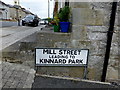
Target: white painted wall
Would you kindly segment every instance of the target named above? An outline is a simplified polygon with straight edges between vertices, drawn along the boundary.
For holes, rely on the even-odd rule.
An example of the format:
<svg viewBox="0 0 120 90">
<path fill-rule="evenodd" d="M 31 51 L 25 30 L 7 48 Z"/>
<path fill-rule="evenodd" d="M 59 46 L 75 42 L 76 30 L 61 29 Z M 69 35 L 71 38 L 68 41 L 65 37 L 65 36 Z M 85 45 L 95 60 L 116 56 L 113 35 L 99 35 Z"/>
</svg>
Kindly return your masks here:
<svg viewBox="0 0 120 90">
<path fill-rule="evenodd" d="M 9 8 L 8 6 L 2 3 L 0 3 L 0 19 L 10 19 L 10 15 Z"/>
</svg>

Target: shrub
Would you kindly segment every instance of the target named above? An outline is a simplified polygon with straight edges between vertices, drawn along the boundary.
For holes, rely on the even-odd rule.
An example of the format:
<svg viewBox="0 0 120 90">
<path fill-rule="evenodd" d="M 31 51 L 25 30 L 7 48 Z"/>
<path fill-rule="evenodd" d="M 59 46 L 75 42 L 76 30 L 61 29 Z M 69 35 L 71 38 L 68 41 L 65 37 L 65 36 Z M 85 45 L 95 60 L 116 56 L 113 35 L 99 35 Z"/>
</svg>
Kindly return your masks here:
<svg viewBox="0 0 120 90">
<path fill-rule="evenodd" d="M 60 22 L 69 22 L 70 13 L 70 9 L 69 6 L 64 6 L 64 7 L 60 9 L 59 13 L 58 17 L 59 15 Z"/>
</svg>

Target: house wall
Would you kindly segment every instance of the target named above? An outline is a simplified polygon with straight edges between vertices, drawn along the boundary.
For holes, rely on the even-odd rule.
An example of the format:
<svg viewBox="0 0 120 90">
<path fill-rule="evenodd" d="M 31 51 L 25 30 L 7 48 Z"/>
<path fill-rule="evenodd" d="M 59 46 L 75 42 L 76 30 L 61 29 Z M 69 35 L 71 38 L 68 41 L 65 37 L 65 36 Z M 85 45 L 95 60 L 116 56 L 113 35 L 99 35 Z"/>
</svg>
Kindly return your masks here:
<svg viewBox="0 0 120 90">
<path fill-rule="evenodd" d="M 14 20 L 16 20 L 17 16 L 17 9 L 15 8 L 10 8 L 10 17 Z M 25 17 L 27 15 L 26 11 L 25 13 L 22 9 L 19 9 L 18 12 L 19 19 L 21 16 L 21 19 Z"/>
<path fill-rule="evenodd" d="M 10 12 L 10 15 L 11 19 L 15 20 L 17 15 L 16 14 L 16 9 L 14 8 L 9 8 Z"/>
<path fill-rule="evenodd" d="M 20 13 L 21 19 L 25 17 L 27 14 L 28 13 L 26 13 L 22 10 L 20 10 Z"/>
<path fill-rule="evenodd" d="M 24 9 L 24 11 L 21 6 L 17 6 L 20 8 L 18 9 L 15 8 L 17 7 L 10 5 L 10 6 L 6 4 L 5 3 L 0 1 L 0 19 L 9 19 L 16 20 L 17 18 L 18 17 L 21 19 L 25 17 L 27 14 L 31 14 L 32 13 L 28 11 Z M 16 15 L 18 14 L 18 16 Z M 18 13 L 17 13 L 17 12 L 18 12 Z"/>
<path fill-rule="evenodd" d="M 8 6 L 0 2 L 0 19 L 10 19 L 10 15 L 9 8 Z"/>
</svg>

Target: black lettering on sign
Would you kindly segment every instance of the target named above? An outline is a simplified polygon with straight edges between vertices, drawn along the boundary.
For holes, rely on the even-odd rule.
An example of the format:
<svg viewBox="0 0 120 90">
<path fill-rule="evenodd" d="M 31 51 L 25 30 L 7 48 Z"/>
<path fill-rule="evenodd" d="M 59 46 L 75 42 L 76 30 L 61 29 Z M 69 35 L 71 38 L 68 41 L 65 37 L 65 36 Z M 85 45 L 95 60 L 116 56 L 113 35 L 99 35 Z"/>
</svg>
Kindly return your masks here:
<svg viewBox="0 0 120 90">
<path fill-rule="evenodd" d="M 63 54 L 61 49 L 60 51 L 59 49 L 59 53 L 60 55 Z"/>
<path fill-rule="evenodd" d="M 59 62 L 56 58 L 54 63 L 59 63 Z"/>
<path fill-rule="evenodd" d="M 64 54 L 66 54 L 66 50 L 62 50 L 64 51 Z"/>
<path fill-rule="evenodd" d="M 46 64 L 44 63 L 48 64 L 46 63 L 51 64 L 65 64 L 67 62 L 66 59 L 41 59 L 39 60 L 42 65 L 43 63 Z"/>
<path fill-rule="evenodd" d="M 44 63 L 42 58 L 41 60 L 40 58 L 40 63 Z"/>
<path fill-rule="evenodd" d="M 44 49 L 43 50 L 43 54 L 56 54 L 55 51 L 56 50 Z"/>
<path fill-rule="evenodd" d="M 63 59 L 63 64 L 65 64 L 67 62 L 66 59 Z"/>
<path fill-rule="evenodd" d="M 64 61 L 61 59 L 59 59 L 59 63 L 62 63 Z"/>
<path fill-rule="evenodd" d="M 47 49 L 43 49 L 43 54 L 48 54 L 48 50 Z"/>
<path fill-rule="evenodd" d="M 78 55 L 80 55 L 81 51 L 82 50 L 78 50 Z"/>
<path fill-rule="evenodd" d="M 73 55 L 80 55 L 81 54 L 81 50 L 59 50 L 59 54 L 62 55 L 62 54 Z"/>
<path fill-rule="evenodd" d="M 70 50 L 69 50 L 67 50 L 67 54 L 69 54 L 70 56 L 71 52 Z"/>
<path fill-rule="evenodd" d="M 50 63 L 50 59 L 48 62 L 48 59 L 44 59 L 44 63 Z M 51 60 L 51 62 L 52 62 L 52 61 Z"/>
<path fill-rule="evenodd" d="M 73 59 L 69 59 L 68 63 L 75 63 L 75 61 Z"/>
<path fill-rule="evenodd" d="M 76 56 L 71 56 L 70 54 L 70 58 L 74 59 L 75 57 Z"/>
<path fill-rule="evenodd" d="M 77 55 L 77 50 L 75 50 L 74 53 L 74 55 Z"/>
<path fill-rule="evenodd" d="M 49 55 L 49 58 L 59 58 L 57 59 L 62 58 L 68 59 L 67 58 L 69 57 L 66 55 Z"/>
<path fill-rule="evenodd" d="M 82 63 L 83 65 L 83 59 L 81 60 L 82 59 L 78 59 L 77 58 L 76 63 Z"/>
<path fill-rule="evenodd" d="M 53 64 L 55 62 L 54 59 L 47 59 L 48 63 L 52 63 Z M 55 58 L 55 60 L 56 60 L 56 59 Z"/>
<path fill-rule="evenodd" d="M 70 59 L 69 58 L 68 63 L 73 64 L 83 64 L 83 59 L 79 59 L 73 60 L 75 59 Z"/>
</svg>

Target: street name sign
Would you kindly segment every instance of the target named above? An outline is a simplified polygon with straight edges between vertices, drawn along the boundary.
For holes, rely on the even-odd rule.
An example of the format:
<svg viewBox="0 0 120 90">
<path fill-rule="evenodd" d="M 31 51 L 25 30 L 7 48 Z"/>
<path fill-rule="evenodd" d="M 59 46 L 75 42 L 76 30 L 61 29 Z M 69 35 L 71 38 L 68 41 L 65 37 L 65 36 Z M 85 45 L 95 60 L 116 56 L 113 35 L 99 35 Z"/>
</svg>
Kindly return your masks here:
<svg viewBox="0 0 120 90">
<path fill-rule="evenodd" d="M 88 62 L 88 56 L 89 50 L 87 49 L 70 49 L 54 48 L 36 48 L 35 51 L 35 65 L 38 66 L 86 66 Z"/>
</svg>

